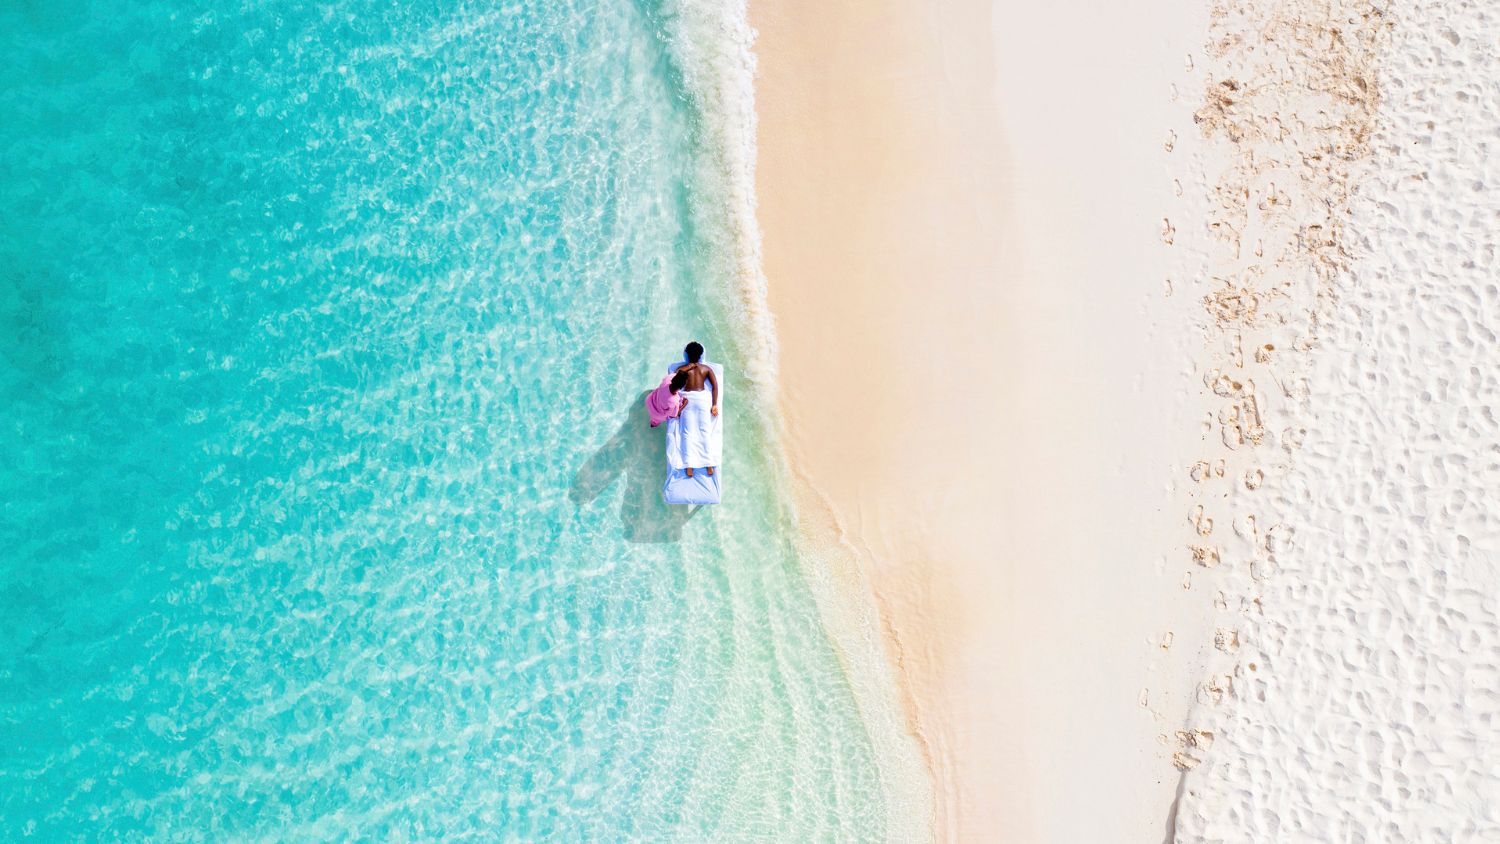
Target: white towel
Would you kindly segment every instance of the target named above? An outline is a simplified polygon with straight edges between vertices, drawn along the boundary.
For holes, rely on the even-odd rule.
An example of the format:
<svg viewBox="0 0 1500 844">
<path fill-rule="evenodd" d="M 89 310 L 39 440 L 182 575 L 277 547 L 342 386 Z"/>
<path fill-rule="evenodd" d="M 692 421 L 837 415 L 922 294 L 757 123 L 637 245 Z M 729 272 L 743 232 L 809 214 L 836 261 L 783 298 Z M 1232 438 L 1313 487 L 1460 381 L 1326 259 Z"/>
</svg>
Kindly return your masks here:
<svg viewBox="0 0 1500 844">
<path fill-rule="evenodd" d="M 688 403 L 677 418 L 667 420 L 666 453 L 669 466 L 674 469 L 692 468 L 696 470 L 720 466 L 722 459 L 724 392 L 721 366 L 711 363 L 720 386 L 720 416 L 712 415 L 712 389 L 708 386 L 698 391 L 682 391 L 679 395 L 687 398 Z"/>
</svg>

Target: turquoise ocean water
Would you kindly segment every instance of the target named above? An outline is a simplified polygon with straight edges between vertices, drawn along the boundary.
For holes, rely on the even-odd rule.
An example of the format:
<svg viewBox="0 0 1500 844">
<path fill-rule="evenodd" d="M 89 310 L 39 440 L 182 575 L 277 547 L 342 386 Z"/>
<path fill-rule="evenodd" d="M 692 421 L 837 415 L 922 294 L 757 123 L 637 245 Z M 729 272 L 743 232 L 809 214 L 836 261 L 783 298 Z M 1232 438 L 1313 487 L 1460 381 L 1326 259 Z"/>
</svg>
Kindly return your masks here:
<svg viewBox="0 0 1500 844">
<path fill-rule="evenodd" d="M 661 435 L 646 429 L 640 399 L 691 333 L 734 373 L 750 342 L 734 312 L 724 204 L 703 172 L 706 121 L 673 58 L 671 8 L 648 0 L 377 4 L 354 0 L 76 3 L 0 2 L 0 750 L 0 839 L 579 840 L 882 839 L 886 817 L 871 742 L 798 561 L 762 414 L 745 391 L 730 394 L 726 505 L 691 515 L 661 504 Z"/>
</svg>

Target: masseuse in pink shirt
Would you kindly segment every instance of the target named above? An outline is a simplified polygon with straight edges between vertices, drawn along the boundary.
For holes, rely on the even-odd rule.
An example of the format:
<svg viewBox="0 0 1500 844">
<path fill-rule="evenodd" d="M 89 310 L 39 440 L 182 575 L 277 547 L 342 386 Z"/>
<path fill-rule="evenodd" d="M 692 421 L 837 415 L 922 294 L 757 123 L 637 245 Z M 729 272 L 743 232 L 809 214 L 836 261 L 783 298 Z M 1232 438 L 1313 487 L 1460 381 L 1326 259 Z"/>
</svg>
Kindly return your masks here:
<svg viewBox="0 0 1500 844">
<path fill-rule="evenodd" d="M 673 374 L 665 377 L 659 386 L 646 396 L 645 403 L 649 414 L 651 427 L 656 427 L 666 420 L 677 417 L 687 403 L 687 398 L 676 395 L 687 385 L 688 373 L 684 370 L 679 370 Z"/>
</svg>

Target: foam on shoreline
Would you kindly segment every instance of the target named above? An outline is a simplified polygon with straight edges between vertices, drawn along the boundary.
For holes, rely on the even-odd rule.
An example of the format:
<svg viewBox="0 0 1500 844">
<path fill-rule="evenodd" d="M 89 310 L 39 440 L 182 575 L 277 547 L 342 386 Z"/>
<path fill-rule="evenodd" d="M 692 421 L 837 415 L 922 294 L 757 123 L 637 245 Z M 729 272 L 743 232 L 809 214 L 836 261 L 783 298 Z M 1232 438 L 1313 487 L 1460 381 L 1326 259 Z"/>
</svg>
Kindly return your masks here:
<svg viewBox="0 0 1500 844">
<path fill-rule="evenodd" d="M 761 414 L 772 462 L 782 469 L 785 510 L 795 525 L 799 558 L 818 605 L 825 632 L 836 648 L 875 754 L 886 810 L 888 840 L 918 840 L 931 836 L 932 787 L 908 717 L 899 702 L 898 679 L 886 657 L 880 619 L 848 547 L 826 516 L 827 508 L 788 457 L 784 445 L 784 420 L 777 405 L 779 352 L 774 321 L 769 307 L 756 198 L 757 131 L 754 37 L 745 0 L 668 0 L 664 7 L 669 49 L 702 118 L 700 126 L 703 156 L 699 166 L 701 185 L 693 192 L 697 215 L 710 227 L 727 212 L 728 224 L 721 235 L 732 240 L 721 251 L 735 259 L 729 273 L 735 287 L 725 299 L 731 303 L 727 329 L 738 333 L 740 353 L 756 411 Z"/>
<path fill-rule="evenodd" d="M 755 35 L 748 22 L 746 0 L 664 0 L 663 19 L 668 31 L 666 44 L 702 119 L 699 124 L 702 158 L 698 166 L 701 184 L 693 193 L 698 218 L 706 220 L 722 219 L 727 208 L 728 223 L 721 252 L 734 258 L 730 273 L 736 288 L 730 292 L 730 316 L 747 345 L 742 349 L 745 374 L 758 397 L 773 389 L 778 365 L 774 323 L 767 304 L 766 281 L 762 264 L 761 238 L 755 215 L 756 120 L 754 82 L 756 62 L 753 46 Z"/>
</svg>

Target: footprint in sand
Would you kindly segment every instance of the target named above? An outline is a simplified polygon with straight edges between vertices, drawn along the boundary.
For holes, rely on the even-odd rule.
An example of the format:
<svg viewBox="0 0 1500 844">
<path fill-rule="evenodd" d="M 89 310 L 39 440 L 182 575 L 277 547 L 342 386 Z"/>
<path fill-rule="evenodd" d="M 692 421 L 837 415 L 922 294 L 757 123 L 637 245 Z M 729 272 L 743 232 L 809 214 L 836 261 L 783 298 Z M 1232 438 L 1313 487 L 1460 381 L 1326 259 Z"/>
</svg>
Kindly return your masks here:
<svg viewBox="0 0 1500 844">
<path fill-rule="evenodd" d="M 1210 382 L 1210 387 L 1215 394 L 1221 397 L 1234 397 L 1239 395 L 1243 389 L 1243 384 L 1226 374 L 1220 374 L 1217 378 Z"/>
<path fill-rule="evenodd" d="M 1258 521 L 1256 515 L 1247 513 L 1240 516 L 1234 520 L 1233 525 L 1235 534 L 1257 546 L 1259 541 Z"/>
<path fill-rule="evenodd" d="M 1243 368 L 1243 353 L 1242 334 L 1237 331 L 1233 333 L 1228 345 L 1231 364 L 1236 368 Z"/>
<path fill-rule="evenodd" d="M 1260 211 L 1269 213 L 1275 211 L 1285 210 L 1290 207 L 1290 198 L 1283 192 L 1278 191 L 1273 181 L 1269 186 L 1268 194 L 1257 204 Z"/>
<path fill-rule="evenodd" d="M 1238 450 L 1245 442 L 1244 429 L 1243 423 L 1240 417 L 1240 405 L 1232 404 L 1221 410 L 1219 418 L 1222 444 L 1228 449 L 1232 451 Z"/>
<path fill-rule="evenodd" d="M 1284 523 L 1277 523 L 1266 530 L 1263 542 L 1263 547 L 1267 555 L 1273 559 L 1279 554 L 1289 550 L 1291 545 L 1294 531 L 1290 526 Z"/>
<path fill-rule="evenodd" d="M 1197 505 L 1189 519 L 1199 536 L 1207 537 L 1212 534 L 1213 528 L 1213 518 L 1205 516 L 1203 505 Z"/>
<path fill-rule="evenodd" d="M 1207 750 L 1213 745 L 1214 735 L 1211 731 L 1197 729 L 1177 730 L 1175 737 L 1180 747 L 1187 749 Z"/>
<path fill-rule="evenodd" d="M 1249 565 L 1249 572 L 1253 581 L 1258 582 L 1262 582 L 1270 579 L 1276 575 L 1278 569 L 1274 560 L 1254 560 Z"/>
<path fill-rule="evenodd" d="M 1232 675 L 1213 675 L 1205 682 L 1200 685 L 1198 697 L 1200 702 L 1216 705 L 1222 703 L 1224 699 L 1232 693 Z"/>
<path fill-rule="evenodd" d="M 1190 770 L 1200 764 L 1202 755 L 1212 747 L 1214 736 L 1212 732 L 1194 729 L 1176 731 L 1175 736 L 1177 748 L 1172 757 L 1173 765 L 1183 772 Z"/>
<path fill-rule="evenodd" d="M 1238 631 L 1226 628 L 1216 628 L 1214 643 L 1215 648 L 1227 654 L 1232 654 L 1238 651 L 1240 644 Z"/>
</svg>

